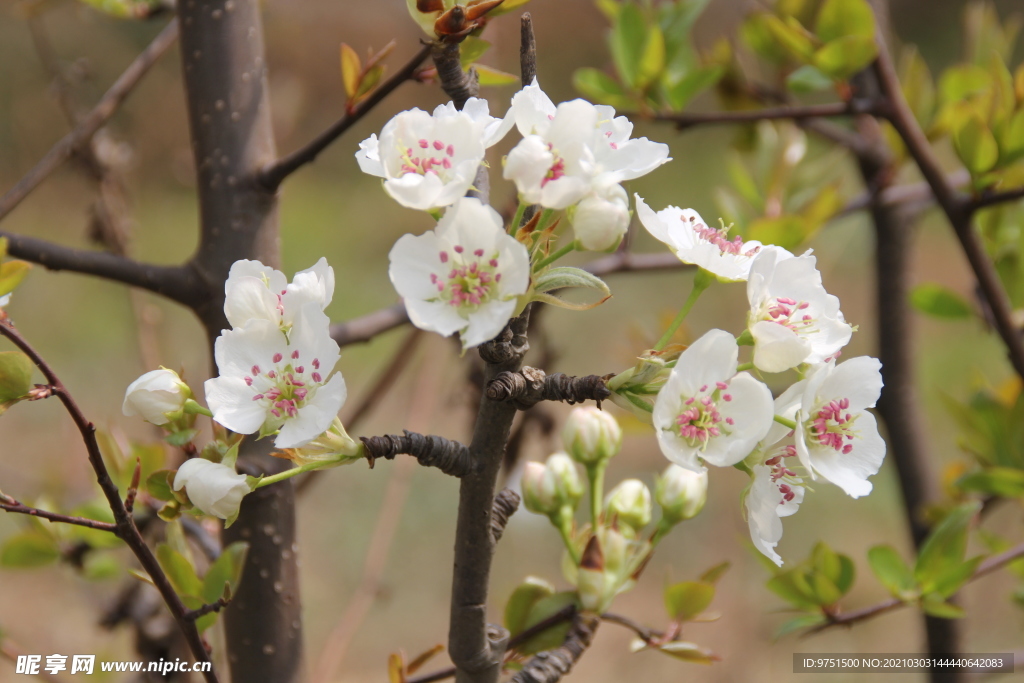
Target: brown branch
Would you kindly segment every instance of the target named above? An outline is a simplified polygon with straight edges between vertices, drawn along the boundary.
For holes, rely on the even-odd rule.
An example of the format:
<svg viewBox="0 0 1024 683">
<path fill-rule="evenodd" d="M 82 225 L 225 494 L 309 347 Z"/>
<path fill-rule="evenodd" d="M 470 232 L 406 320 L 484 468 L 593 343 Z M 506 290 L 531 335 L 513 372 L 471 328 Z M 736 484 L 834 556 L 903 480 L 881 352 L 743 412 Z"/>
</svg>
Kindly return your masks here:
<svg viewBox="0 0 1024 683">
<path fill-rule="evenodd" d="M 0 221 L 8 214 L 49 175 L 86 143 L 113 115 L 143 77 L 164 52 L 168 50 L 178 37 L 178 23 L 173 19 L 136 58 L 106 92 L 92 110 L 84 116 L 79 124 L 52 147 L 48 153 L 13 187 L 0 198 Z"/>
<path fill-rule="evenodd" d="M 491 531 L 495 544 L 500 540 L 511 516 L 517 511 L 521 498 L 513 489 L 505 488 L 499 492 L 495 498 L 491 513 Z"/>
<path fill-rule="evenodd" d="M 196 305 L 204 297 L 205 285 L 191 266 L 165 266 L 143 263 L 127 257 L 101 251 L 83 250 L 59 245 L 40 239 L 0 231 L 0 237 L 8 239 L 8 252 L 10 256 L 36 263 L 52 271 L 67 271 L 96 276 L 154 292 L 187 306 Z"/>
<path fill-rule="evenodd" d="M 813 635 L 835 626 L 851 626 L 856 623 L 914 603 L 901 600 L 897 598 L 892 598 L 871 606 L 848 612 L 826 614 L 827 622 L 806 631 L 803 636 Z M 999 554 L 989 557 L 981 563 L 970 578 L 966 581 L 965 585 L 994 572 L 1019 559 L 1024 558 L 1024 542 Z"/>
<path fill-rule="evenodd" d="M 353 344 L 369 342 L 377 336 L 409 322 L 408 314 L 403 303 L 399 303 L 342 323 L 331 325 L 331 337 L 342 347 Z"/>
<path fill-rule="evenodd" d="M 1009 190 L 994 192 L 984 193 L 971 200 L 969 209 L 972 214 L 981 209 L 993 206 L 998 204 L 1018 201 L 1024 198 L 1024 187 L 1020 187 Z"/>
<path fill-rule="evenodd" d="M 191 621 L 195 621 L 208 614 L 219 612 L 230 603 L 230 598 L 222 597 L 215 602 L 205 604 L 198 608 L 186 611 L 185 618 Z"/>
<path fill-rule="evenodd" d="M 947 216 L 975 275 L 979 286 L 991 310 L 995 328 L 1006 345 L 1010 361 L 1019 376 L 1024 377 L 1024 336 L 1014 321 L 1011 303 L 971 221 L 972 203 L 970 199 L 950 186 L 925 134 L 921 129 L 904 97 L 900 83 L 884 40 L 878 39 L 879 55 L 875 63 L 875 68 L 881 90 L 888 103 L 887 111 L 883 113 L 897 131 L 931 188 L 936 200 Z"/>
<path fill-rule="evenodd" d="M 468 447 L 458 442 L 434 435 L 424 435 L 405 430 L 403 436 L 391 435 L 360 437 L 364 445 L 366 456 L 372 468 L 375 460 L 381 458 L 391 460 L 399 454 L 406 454 L 415 457 L 421 465 L 440 469 L 444 473 L 457 477 L 464 477 L 477 469 Z"/>
<path fill-rule="evenodd" d="M 646 643 L 650 645 L 661 639 L 664 635 L 663 633 L 649 628 L 642 625 L 629 618 L 619 614 L 606 612 L 601 615 L 601 620 L 616 624 L 625 627 L 633 632 Z"/>
<path fill-rule="evenodd" d="M 418 69 L 431 52 L 431 45 L 425 45 L 397 72 L 378 86 L 370 96 L 303 147 L 280 159 L 261 170 L 258 175 L 259 182 L 267 189 L 272 191 L 277 189 L 283 180 L 303 166 L 314 161 L 318 155 L 403 83 L 415 79 Z"/>
<path fill-rule="evenodd" d="M 582 655 L 589 648 L 601 618 L 592 614 L 577 614 L 574 618 L 569 632 L 563 645 L 559 648 L 538 653 L 514 676 L 510 679 L 508 683 L 556 683 L 563 677 L 568 674 Z"/>
<path fill-rule="evenodd" d="M 598 406 L 612 394 L 606 386 L 604 377 L 593 375 L 581 377 L 567 376 L 560 372 L 549 376 L 542 370 L 527 366 L 516 372 L 502 372 L 487 384 L 486 391 L 488 398 L 497 401 L 511 401 L 519 410 L 527 410 L 541 401 L 562 401 L 571 405 L 589 400 L 597 401 Z"/>
<path fill-rule="evenodd" d="M 0 494 L 0 509 L 13 513 L 18 513 L 41 518 L 49 521 L 75 525 L 108 532 L 118 535 L 117 525 L 109 523 L 76 516 L 72 516 L 55 513 L 27 506 L 8 496 Z"/>
<path fill-rule="evenodd" d="M 38 353 L 14 328 L 10 323 L 0 322 L 0 334 L 8 339 L 20 350 L 28 356 L 44 375 L 77 427 L 87 450 L 89 461 L 96 475 L 97 481 L 115 518 L 116 535 L 126 543 L 152 580 L 182 631 L 196 661 L 209 662 L 209 656 L 194 623 L 186 617 L 188 610 L 174 590 L 171 584 L 123 503 L 118 488 L 107 471 L 95 434 L 95 427 L 85 416 L 73 398 L 54 371 Z M 204 674 L 207 683 L 217 683 L 217 675 L 212 669 Z"/>
<path fill-rule="evenodd" d="M 628 116 L 656 121 L 674 123 L 678 130 L 703 125 L 732 124 L 748 123 L 766 120 L 802 120 L 826 117 L 841 117 L 874 112 L 876 106 L 869 101 L 852 100 L 848 102 L 841 102 L 813 105 L 802 105 L 784 106 L 751 110 L 686 113 L 656 113 L 652 115 L 636 114 L 628 114 Z"/>
</svg>

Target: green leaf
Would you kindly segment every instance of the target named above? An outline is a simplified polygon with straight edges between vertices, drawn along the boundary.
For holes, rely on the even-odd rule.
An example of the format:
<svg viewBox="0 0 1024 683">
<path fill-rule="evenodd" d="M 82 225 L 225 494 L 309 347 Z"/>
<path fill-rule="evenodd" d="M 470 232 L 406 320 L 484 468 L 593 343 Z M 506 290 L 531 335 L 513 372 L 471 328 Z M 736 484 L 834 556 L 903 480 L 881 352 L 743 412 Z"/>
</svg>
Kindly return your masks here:
<svg viewBox="0 0 1024 683">
<path fill-rule="evenodd" d="M 825 43 L 847 36 L 856 36 L 873 38 L 875 31 L 875 21 L 871 6 L 864 0 L 826 0 L 819 11 L 815 29 L 817 36 Z"/>
<path fill-rule="evenodd" d="M 684 581 L 667 587 L 664 594 L 664 600 L 668 614 L 673 621 L 689 621 L 706 610 L 713 600 L 715 593 L 715 586 L 711 583 L 695 581 Z"/>
<path fill-rule="evenodd" d="M 610 290 L 604 281 L 588 272 L 579 268 L 571 267 L 555 267 L 549 269 L 536 278 L 534 285 L 535 290 L 541 293 L 564 288 L 580 288 L 596 290 L 606 296 L 610 296 Z"/>
<path fill-rule="evenodd" d="M 805 29 L 794 20 L 785 22 L 777 16 L 768 14 L 763 17 L 764 24 L 771 36 L 780 44 L 794 57 L 802 62 L 810 62 L 813 58 L 815 49 L 814 44 Z"/>
<path fill-rule="evenodd" d="M 491 43 L 471 35 L 465 38 L 460 46 L 460 57 L 463 68 L 466 69 L 477 61 L 491 47 Z"/>
<path fill-rule="evenodd" d="M 695 96 L 717 84 L 725 72 L 725 68 L 719 64 L 698 68 L 690 72 L 674 85 L 668 88 L 667 94 L 671 107 L 675 110 L 683 110 Z"/>
<path fill-rule="evenodd" d="M 691 642 L 681 641 L 673 641 L 659 646 L 659 651 L 678 659 L 692 663 L 711 664 L 718 659 L 710 649 Z"/>
<path fill-rule="evenodd" d="M 758 56 L 772 63 L 778 64 L 786 61 L 791 54 L 776 39 L 769 25 L 775 16 L 764 11 L 751 13 L 740 26 L 739 35 L 744 44 Z"/>
<path fill-rule="evenodd" d="M 826 622 L 827 618 L 823 615 L 819 613 L 807 614 L 796 617 L 785 622 L 781 625 L 775 633 L 775 638 L 777 639 L 796 631 L 814 627 L 822 624 Z"/>
<path fill-rule="evenodd" d="M 487 16 L 494 17 L 511 12 L 528 3 L 531 0 L 505 0 L 502 4 L 488 12 Z"/>
<path fill-rule="evenodd" d="M 834 584 L 838 582 L 842 569 L 839 557 L 826 543 L 819 541 L 813 548 L 811 556 L 811 563 L 814 568 L 828 579 Z"/>
<path fill-rule="evenodd" d="M 934 115 L 936 95 L 936 88 L 927 64 L 914 47 L 906 48 L 901 58 L 900 71 L 900 80 L 904 95 L 919 124 L 926 130 L 930 125 Z"/>
<path fill-rule="evenodd" d="M 32 387 L 33 364 L 27 355 L 19 351 L 0 352 L 0 403 L 15 400 L 24 396 Z"/>
<path fill-rule="evenodd" d="M 706 583 L 715 584 L 722 575 L 730 568 L 731 564 L 729 561 L 725 561 L 708 569 L 701 575 L 700 580 Z"/>
<path fill-rule="evenodd" d="M 31 268 L 31 264 L 24 261 L 16 260 L 12 260 L 0 264 L 0 296 L 3 296 L 13 291 L 24 279 Z"/>
<path fill-rule="evenodd" d="M 481 86 L 504 86 L 518 83 L 519 79 L 517 76 L 485 65 L 478 64 L 473 67 L 478 75 L 478 81 Z"/>
<path fill-rule="evenodd" d="M 939 91 L 941 102 L 950 103 L 960 102 L 987 91 L 992 86 L 992 78 L 989 72 L 978 66 L 971 64 L 960 64 L 947 69 L 940 78 Z"/>
<path fill-rule="evenodd" d="M 963 562 L 966 551 L 967 538 L 970 525 L 980 506 L 980 502 L 970 502 L 954 508 L 932 531 L 921 546 L 914 570 L 914 576 L 925 591 L 929 591 L 937 580 L 953 568 L 958 566 Z"/>
<path fill-rule="evenodd" d="M 1005 498 L 1014 498 L 1024 496 L 1024 470 L 1004 467 L 991 467 L 983 470 L 970 473 L 959 478 L 954 484 L 963 491 L 970 491 L 983 493 Z"/>
<path fill-rule="evenodd" d="M 241 576 L 249 546 L 248 542 L 235 542 L 225 548 L 217 559 L 210 567 L 203 578 L 201 598 L 207 603 L 213 603 L 225 595 L 225 586 L 229 586 L 230 594 L 233 595 L 237 593 L 237 586 Z"/>
<path fill-rule="evenodd" d="M 385 65 L 381 64 L 377 64 L 367 70 L 360 82 L 359 87 L 355 95 L 355 100 L 361 100 L 374 89 L 382 77 L 386 69 Z"/>
<path fill-rule="evenodd" d="M 161 501 L 170 501 L 175 500 L 172 490 L 173 479 L 176 472 L 175 470 L 159 470 L 151 474 L 146 480 L 145 487 L 150 496 Z"/>
<path fill-rule="evenodd" d="M 981 175 L 994 167 L 998 159 L 999 154 L 997 142 L 992 132 L 980 116 L 972 115 L 957 130 L 954 137 L 954 146 L 961 160 L 973 176 Z"/>
<path fill-rule="evenodd" d="M 665 67 L 666 57 L 665 39 L 661 29 L 657 24 L 652 24 L 648 30 L 643 52 L 638 66 L 637 79 L 637 88 L 646 89 L 661 73 Z"/>
<path fill-rule="evenodd" d="M 798 608 L 805 609 L 820 606 L 815 595 L 802 572 L 799 568 L 779 573 L 766 583 L 767 588 L 783 599 Z"/>
<path fill-rule="evenodd" d="M 834 579 L 836 586 L 842 595 L 846 595 L 851 588 L 854 582 L 856 574 L 855 564 L 849 556 L 839 554 L 840 570 L 838 577 Z"/>
<path fill-rule="evenodd" d="M 79 539 L 87 543 L 94 548 L 115 548 L 122 546 L 122 541 L 112 533 L 105 531 L 78 526 L 70 526 L 65 528 L 70 537 Z M 71 515 L 108 523 L 114 523 L 114 517 L 105 499 L 97 499 L 79 506 L 70 511 Z"/>
<path fill-rule="evenodd" d="M 185 445 L 194 439 L 198 435 L 199 430 L 194 428 L 192 429 L 187 429 L 170 433 L 165 438 L 168 444 L 176 447 L 180 447 Z"/>
<path fill-rule="evenodd" d="M 91 552 L 86 554 L 83 562 L 82 573 L 87 579 L 95 581 L 101 581 L 108 580 L 120 577 L 123 570 L 123 566 L 113 554 L 102 552 Z"/>
<path fill-rule="evenodd" d="M 198 631 L 202 633 L 217 622 L 218 613 L 213 612 L 205 615 L 196 620 L 195 624 Z M 205 605 L 202 599 L 192 595 L 181 595 L 182 601 L 188 609 L 193 610 L 199 609 Z"/>
<path fill-rule="evenodd" d="M 972 577 L 977 567 L 984 558 L 984 556 L 977 556 L 958 565 L 949 568 L 935 579 L 933 592 L 945 598 L 952 596 Z"/>
<path fill-rule="evenodd" d="M 871 548 L 868 552 L 868 560 L 872 570 L 884 586 L 895 596 L 901 599 L 905 599 L 916 590 L 916 582 L 912 573 L 900 555 L 891 545 L 880 545 Z"/>
<path fill-rule="evenodd" d="M 813 64 L 824 73 L 838 80 L 845 80 L 867 67 L 877 57 L 877 46 L 873 37 L 866 37 L 855 35 L 849 35 L 830 42 L 815 52 L 813 59 Z"/>
<path fill-rule="evenodd" d="M 955 605 L 946 602 L 941 598 L 933 594 L 924 597 L 920 603 L 922 611 L 930 616 L 947 619 L 956 619 L 961 618 L 966 615 L 963 609 Z"/>
<path fill-rule="evenodd" d="M 355 97 L 358 88 L 360 84 L 361 65 L 361 61 L 358 55 L 352 47 L 343 42 L 340 47 L 340 61 L 343 83 L 347 98 L 351 100 Z"/>
<path fill-rule="evenodd" d="M 948 319 L 966 319 L 971 317 L 973 311 L 971 305 L 957 294 L 942 285 L 934 283 L 923 283 L 913 288 L 909 296 L 910 304 L 920 312 L 939 318 Z"/>
<path fill-rule="evenodd" d="M 515 636 L 525 628 L 531 611 L 538 601 L 555 593 L 554 587 L 548 582 L 537 577 L 529 576 L 513 591 L 506 604 L 504 612 L 504 626 L 509 632 L 511 636 Z"/>
<path fill-rule="evenodd" d="M 622 88 L 611 76 L 595 68 L 587 67 L 576 70 L 573 79 L 574 88 L 588 99 L 596 103 L 609 105 L 621 110 L 628 109 L 634 105 L 633 101 Z"/>
<path fill-rule="evenodd" d="M 1021 109 L 1012 116 L 1003 127 L 1002 133 L 1000 137 L 1003 154 L 1003 160 L 1005 164 L 1014 161 L 1024 155 L 1024 109 Z M 4 293 L 0 290 L 0 294 Z"/>
<path fill-rule="evenodd" d="M 525 624 L 524 630 L 529 628 L 549 618 L 570 605 L 577 604 L 577 597 L 575 591 L 564 591 L 542 598 L 535 603 Z M 521 654 L 532 654 L 556 648 L 562 645 L 572 623 L 568 621 L 550 628 L 521 644 L 517 649 Z"/>
<path fill-rule="evenodd" d="M 809 579 L 813 589 L 818 605 L 831 605 L 839 601 L 842 595 L 835 583 L 828 577 L 822 573 L 817 571 L 812 571 L 809 575 Z"/>
<path fill-rule="evenodd" d="M 200 596 L 202 592 L 202 584 L 193 567 L 182 555 L 166 544 L 163 543 L 157 546 L 156 553 L 157 559 L 177 593 L 182 596 Z"/>
<path fill-rule="evenodd" d="M 758 240 L 765 244 L 773 244 L 789 250 L 795 249 L 805 241 L 808 235 L 807 223 L 796 215 L 788 214 L 774 218 L 760 217 L 751 222 L 747 230 L 747 237 L 752 240 Z"/>
<path fill-rule="evenodd" d="M 795 93 L 807 93 L 823 91 L 832 88 L 834 83 L 832 79 L 815 66 L 808 64 L 795 70 L 787 76 L 786 83 L 788 89 Z"/>
<path fill-rule="evenodd" d="M 60 550 L 54 538 L 35 531 L 26 531 L 8 538 L 0 551 L 0 565 L 15 568 L 32 568 L 46 565 L 56 561 L 60 555 Z"/>
<path fill-rule="evenodd" d="M 595 0 L 595 6 L 599 9 L 609 22 L 615 22 L 621 10 L 622 6 L 618 0 Z M 507 2 L 500 6 L 499 9 L 507 3 Z M 492 15 L 494 12 L 492 9 Z"/>
<path fill-rule="evenodd" d="M 637 88 L 640 71 L 640 66 L 646 46 L 647 28 L 642 12 L 636 5 L 630 3 L 622 5 L 613 28 L 610 41 L 613 60 L 621 78 L 626 85 L 631 88 Z"/>
</svg>

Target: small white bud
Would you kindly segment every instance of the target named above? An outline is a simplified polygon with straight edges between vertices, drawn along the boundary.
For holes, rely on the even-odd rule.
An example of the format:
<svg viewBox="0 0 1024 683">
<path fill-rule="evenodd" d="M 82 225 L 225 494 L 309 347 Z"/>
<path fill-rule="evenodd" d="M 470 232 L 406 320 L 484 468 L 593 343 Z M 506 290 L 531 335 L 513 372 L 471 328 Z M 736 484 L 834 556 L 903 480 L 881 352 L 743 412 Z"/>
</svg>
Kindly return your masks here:
<svg viewBox="0 0 1024 683">
<path fill-rule="evenodd" d="M 634 479 L 629 479 L 622 482 L 609 493 L 605 501 L 606 513 L 609 518 L 617 517 L 619 521 L 636 531 L 640 530 L 651 521 L 652 511 L 651 495 L 649 489 L 641 481 Z"/>
<path fill-rule="evenodd" d="M 696 516 L 703 508 L 707 500 L 708 475 L 706 471 L 699 473 L 677 465 L 670 465 L 662 475 L 656 480 L 655 497 L 662 509 L 665 522 L 673 525 Z"/>
<path fill-rule="evenodd" d="M 562 435 L 565 448 L 575 461 L 590 466 L 606 460 L 617 454 L 622 442 L 622 431 L 616 420 L 610 414 L 592 406 L 574 408 L 565 424 Z"/>
<path fill-rule="evenodd" d="M 124 416 L 133 417 L 138 416 L 155 425 L 164 425 L 172 420 L 167 415 L 181 412 L 187 399 L 191 397 L 192 393 L 187 384 L 182 381 L 175 371 L 164 368 L 143 374 L 128 386 L 122 408 Z"/>
</svg>

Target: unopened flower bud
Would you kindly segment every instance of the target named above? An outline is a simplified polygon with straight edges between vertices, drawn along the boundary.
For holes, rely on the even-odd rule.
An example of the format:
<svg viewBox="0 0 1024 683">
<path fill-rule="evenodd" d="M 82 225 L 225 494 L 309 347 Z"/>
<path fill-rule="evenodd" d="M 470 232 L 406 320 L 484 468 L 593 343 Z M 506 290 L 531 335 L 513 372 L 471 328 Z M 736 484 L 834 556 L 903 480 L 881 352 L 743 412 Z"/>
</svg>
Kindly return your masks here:
<svg viewBox="0 0 1024 683">
<path fill-rule="evenodd" d="M 573 461 L 565 453 L 556 453 L 549 457 L 545 465 L 534 462 L 527 463 L 522 478 L 522 487 L 524 503 L 530 511 L 552 517 L 562 514 L 563 510 L 574 511 L 583 495 L 584 489 Z"/>
<path fill-rule="evenodd" d="M 662 510 L 663 517 L 666 523 L 673 525 L 696 516 L 703 509 L 707 498 L 708 476 L 706 471 L 699 473 L 677 465 L 670 465 L 662 475 L 656 480 L 655 497 Z"/>
<path fill-rule="evenodd" d="M 629 479 L 622 482 L 609 493 L 605 500 L 606 518 L 616 518 L 622 523 L 637 531 L 641 529 L 651 521 L 652 511 L 652 505 L 650 491 L 641 481 L 634 479 Z"/>
<path fill-rule="evenodd" d="M 173 490 L 178 491 L 184 487 L 192 504 L 205 514 L 228 520 L 229 524 L 237 517 L 242 499 L 252 490 L 245 475 L 236 472 L 234 468 L 197 457 L 186 461 L 178 470 L 173 483 Z"/>
<path fill-rule="evenodd" d="M 362 460 L 365 456 L 363 445 L 348 435 L 340 419 L 336 417 L 328 430 L 310 442 L 298 448 L 284 449 L 282 453 L 275 454 L 290 460 L 298 466 L 311 465 L 318 462 L 322 468 L 334 467 Z"/>
<path fill-rule="evenodd" d="M 621 241 L 627 230 L 630 220 L 628 197 L 621 185 L 615 184 L 606 189 L 586 197 L 569 210 L 568 214 L 573 227 L 577 246 L 580 250 L 593 251 L 609 251 L 615 249 Z"/>
<path fill-rule="evenodd" d="M 573 459 L 587 466 L 591 466 L 611 458 L 621 448 L 622 436 L 621 428 L 613 416 L 595 407 L 587 406 L 574 408 L 565 424 L 562 435 L 566 449 Z"/>
<path fill-rule="evenodd" d="M 144 374 L 129 385 L 125 397 L 122 410 L 124 415 L 130 417 L 140 416 L 145 420 L 155 425 L 164 425 L 171 421 L 176 413 L 180 415 L 186 402 L 192 395 L 190 388 L 180 378 L 175 371 L 164 368 Z"/>
</svg>

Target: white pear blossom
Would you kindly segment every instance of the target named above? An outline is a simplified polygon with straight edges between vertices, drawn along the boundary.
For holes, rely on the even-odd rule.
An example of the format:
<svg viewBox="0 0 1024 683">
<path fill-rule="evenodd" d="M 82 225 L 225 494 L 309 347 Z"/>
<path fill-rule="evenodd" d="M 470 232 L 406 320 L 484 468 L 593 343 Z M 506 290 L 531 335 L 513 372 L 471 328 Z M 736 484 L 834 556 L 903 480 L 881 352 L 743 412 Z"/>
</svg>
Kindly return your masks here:
<svg viewBox="0 0 1024 683">
<path fill-rule="evenodd" d="M 575 460 L 586 466 L 591 466 L 609 459 L 619 452 L 622 442 L 622 430 L 614 416 L 594 406 L 580 406 L 572 409 L 564 425 L 562 436 L 566 452 Z"/>
<path fill-rule="evenodd" d="M 192 504 L 205 514 L 232 521 L 237 517 L 242 499 L 252 490 L 245 475 L 236 472 L 234 468 L 197 457 L 188 460 L 180 466 L 174 478 L 173 488 L 176 492 L 184 488 Z"/>
<path fill-rule="evenodd" d="M 785 453 L 774 454 L 765 464 L 756 465 L 752 468 L 753 477 L 744 501 L 752 542 L 759 551 L 780 566 L 784 563 L 775 549 L 783 534 L 782 518 L 794 514 L 802 503 L 805 491 L 800 479 L 794 475 L 779 471 L 786 470 L 784 465 L 776 461 L 795 454 L 793 446 L 789 446 Z"/>
<path fill-rule="evenodd" d="M 696 211 L 670 206 L 658 212 L 654 212 L 639 195 L 635 195 L 638 217 L 644 226 L 655 238 L 669 246 L 681 261 L 696 265 L 724 280 L 733 281 L 746 281 L 753 259 L 763 246 L 759 241 L 744 242 L 737 236 L 729 240 L 727 228 L 713 228 L 707 225 Z"/>
<path fill-rule="evenodd" d="M 390 252 L 389 278 L 403 299 L 411 321 L 419 328 L 448 336 L 459 331 L 464 349 L 474 347 L 495 337 L 517 310 L 519 297 L 528 290 L 530 275 L 529 255 L 525 247 L 504 231 L 500 217 L 495 210 L 474 198 L 463 198 L 448 209 L 434 230 L 418 236 L 406 235 L 399 239 Z"/>
<path fill-rule="evenodd" d="M 329 335 L 329 320 L 316 303 L 309 303 L 300 308 L 287 339 L 275 322 L 258 318 L 251 319 L 244 327 L 224 331 L 215 344 L 215 358 L 221 375 L 205 382 L 207 401 L 216 421 L 231 430 L 243 434 L 259 433 L 265 435 L 277 433 L 275 444 L 282 449 L 299 447 L 316 438 L 329 428 L 346 397 L 346 385 L 340 373 L 330 376 L 340 355 L 338 345 Z"/>
<path fill-rule="evenodd" d="M 232 266 L 225 284 L 225 299 L 224 310 L 229 323 L 235 328 L 243 327 L 249 320 L 258 319 L 273 321 L 287 331 L 300 309 L 308 303 L 315 303 L 320 310 L 324 310 L 332 300 L 335 287 L 335 273 L 324 257 L 313 266 L 296 274 L 290 284 L 283 273 L 256 260 L 238 260 Z"/>
<path fill-rule="evenodd" d="M 460 111 L 451 102 L 439 106 L 430 114 L 417 108 L 399 113 L 383 127 L 379 140 L 375 134 L 362 142 L 356 157 L 362 172 L 384 178 L 384 188 L 398 203 L 412 209 L 431 210 L 451 205 L 470 189 L 487 149 L 504 137 L 513 124 L 512 116 L 501 119 L 490 116 L 487 100 L 471 97 Z"/>
<path fill-rule="evenodd" d="M 708 476 L 707 471 L 697 472 L 672 463 L 656 481 L 655 498 L 662 509 L 663 515 L 668 523 L 675 524 L 695 517 L 703 508 L 707 500 Z"/>
<path fill-rule="evenodd" d="M 581 99 L 561 103 L 556 107 L 541 89 L 536 80 L 513 97 L 510 114 L 524 138 L 510 152 L 506 160 L 504 178 L 514 181 L 523 200 L 554 209 L 564 209 L 582 200 L 598 188 L 604 188 L 645 175 L 669 160 L 668 146 L 644 138 L 630 139 L 633 124 L 625 117 L 616 117 L 613 107 L 594 105 Z"/>
<path fill-rule="evenodd" d="M 155 425 L 164 425 L 170 421 L 168 414 L 180 413 L 186 401 L 192 394 L 190 389 L 173 370 L 162 368 L 144 374 L 130 384 L 127 388 L 122 408 L 123 414 L 129 417 L 138 416 Z"/>
<path fill-rule="evenodd" d="M 573 227 L 577 248 L 581 250 L 598 251 L 610 251 L 617 247 L 626 233 L 630 222 L 628 195 L 622 185 L 612 184 L 604 188 L 600 188 L 583 199 L 569 210 L 569 220 Z"/>
<path fill-rule="evenodd" d="M 605 498 L 605 508 L 609 517 L 617 517 L 619 521 L 638 531 L 648 524 L 651 520 L 652 514 L 652 506 L 651 493 L 644 483 L 636 479 L 627 479 L 619 483 Z"/>
<path fill-rule="evenodd" d="M 819 475 L 837 485 L 853 498 L 869 494 L 873 486 L 867 479 L 878 472 L 885 455 L 886 445 L 878 432 L 875 417 L 866 410 L 875 406 L 883 385 L 878 360 L 870 357 L 858 357 L 837 365 L 832 361 L 813 367 L 806 379 L 795 384 L 776 400 L 776 411 L 785 418 L 792 415 L 795 423 L 795 448 L 800 461 L 815 479 Z"/>
<path fill-rule="evenodd" d="M 779 247 L 766 247 L 753 259 L 747 284 L 747 294 L 751 309 L 748 318 L 748 326 L 754 341 L 753 364 L 763 372 L 781 372 L 803 363 L 818 364 L 835 355 L 850 341 L 853 330 L 842 315 L 838 298 L 827 293 L 822 284 L 815 257 L 809 253 L 795 257 Z"/>
<path fill-rule="evenodd" d="M 769 388 L 745 372 L 737 374 L 738 348 L 734 336 L 722 330 L 710 330 L 682 353 L 655 401 L 652 417 L 661 450 L 670 461 L 697 472 L 704 471 L 700 460 L 718 466 L 730 466 L 744 459 L 770 430 L 774 418 L 772 398 Z"/>
</svg>

